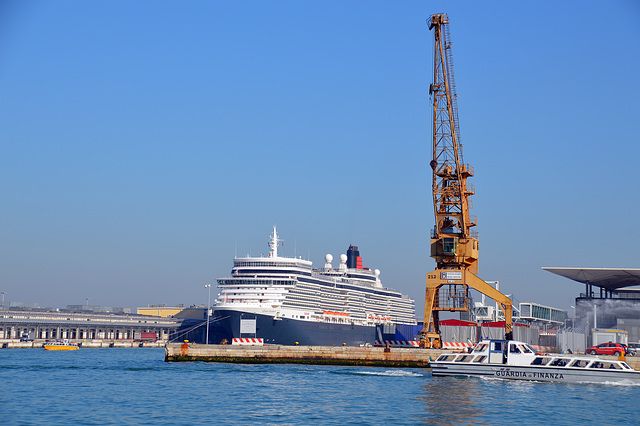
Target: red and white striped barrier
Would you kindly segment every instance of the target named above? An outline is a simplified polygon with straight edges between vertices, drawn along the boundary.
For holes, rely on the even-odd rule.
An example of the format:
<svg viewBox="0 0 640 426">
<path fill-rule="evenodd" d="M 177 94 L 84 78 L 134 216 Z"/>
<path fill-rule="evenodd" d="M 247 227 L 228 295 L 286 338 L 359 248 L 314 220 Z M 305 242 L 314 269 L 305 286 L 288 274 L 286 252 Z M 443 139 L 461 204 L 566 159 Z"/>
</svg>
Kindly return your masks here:
<svg viewBox="0 0 640 426">
<path fill-rule="evenodd" d="M 556 348 L 555 347 L 547 346 L 530 345 L 536 352 L 543 353 L 556 352 Z"/>
<path fill-rule="evenodd" d="M 232 345 L 264 345 L 264 339 L 262 338 L 233 338 L 232 341 Z"/>
<path fill-rule="evenodd" d="M 390 347 L 419 348 L 419 341 L 406 341 L 384 340 L 376 340 L 373 346 L 376 347 L 386 347 L 388 343 Z"/>
<path fill-rule="evenodd" d="M 475 346 L 475 344 L 469 343 L 448 342 L 443 342 L 442 344 L 442 348 L 445 349 L 464 349 L 469 348 Z"/>
</svg>

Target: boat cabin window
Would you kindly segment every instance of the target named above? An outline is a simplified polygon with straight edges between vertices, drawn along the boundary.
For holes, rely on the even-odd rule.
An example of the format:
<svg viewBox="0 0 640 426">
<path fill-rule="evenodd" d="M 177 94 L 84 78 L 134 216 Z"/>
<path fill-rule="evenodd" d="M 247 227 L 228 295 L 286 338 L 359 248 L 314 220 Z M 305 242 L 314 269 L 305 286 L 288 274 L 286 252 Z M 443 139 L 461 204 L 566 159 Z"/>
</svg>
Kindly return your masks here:
<svg viewBox="0 0 640 426">
<path fill-rule="evenodd" d="M 509 346 L 509 352 L 514 354 L 518 354 L 522 353 L 522 352 L 516 344 L 512 343 Z"/>
<path fill-rule="evenodd" d="M 484 362 L 487 357 L 484 355 L 480 355 L 482 356 L 476 356 L 476 358 L 472 361 L 475 363 L 480 363 Z"/>
<path fill-rule="evenodd" d="M 478 344 L 475 348 L 473 352 L 484 352 L 486 350 L 487 346 L 487 344 Z"/>
<path fill-rule="evenodd" d="M 589 368 L 608 369 L 615 369 L 620 370 L 623 368 L 617 363 L 615 363 L 603 361 L 598 361 L 592 363 Z"/>
<path fill-rule="evenodd" d="M 570 359 L 562 358 L 555 358 L 549 365 L 549 366 L 564 367 L 569 363 Z"/>
<path fill-rule="evenodd" d="M 490 343 L 492 343 L 492 347 L 491 350 L 494 351 L 502 351 L 502 348 L 503 342 L 497 341 L 493 342 Z"/>
<path fill-rule="evenodd" d="M 585 368 L 589 363 L 591 361 L 587 360 L 578 360 L 580 359 L 576 360 L 569 366 L 574 367 Z"/>
<path fill-rule="evenodd" d="M 458 357 L 456 360 L 456 362 L 469 362 L 472 360 L 473 356 L 471 355 L 465 355 Z"/>
<path fill-rule="evenodd" d="M 537 357 L 532 361 L 531 365 L 545 365 L 552 359 L 549 357 Z"/>
<path fill-rule="evenodd" d="M 438 359 L 438 361 L 453 361 L 456 357 L 458 355 L 452 354 L 448 354 L 444 355 L 441 355 Z"/>
</svg>

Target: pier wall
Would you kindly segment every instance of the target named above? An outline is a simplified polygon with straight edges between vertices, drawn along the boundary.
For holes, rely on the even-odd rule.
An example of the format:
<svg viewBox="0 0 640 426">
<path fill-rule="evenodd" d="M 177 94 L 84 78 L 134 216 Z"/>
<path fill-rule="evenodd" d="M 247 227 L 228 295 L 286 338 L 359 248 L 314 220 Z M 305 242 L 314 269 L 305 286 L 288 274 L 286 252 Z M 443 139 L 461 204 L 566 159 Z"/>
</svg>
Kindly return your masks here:
<svg viewBox="0 0 640 426">
<path fill-rule="evenodd" d="M 310 346 L 290 346 L 276 345 L 254 346 L 211 345 L 188 343 L 167 343 L 165 347 L 165 361 L 170 362 L 200 361 L 207 362 L 257 364 L 305 364 L 366 366 L 410 368 L 428 368 L 430 360 L 435 360 L 440 354 L 454 352 L 454 350 L 436 349 L 356 347 Z M 634 369 L 640 371 L 640 357 L 626 357 L 626 362 Z M 612 356 L 598 356 L 602 359 L 619 359 Z"/>
<path fill-rule="evenodd" d="M 434 359 L 442 353 L 450 351 L 431 349 L 356 347 L 302 346 L 284 346 L 278 345 L 256 346 L 206 345 L 187 343 L 168 343 L 165 348 L 165 361 L 171 362 L 192 361 L 218 362 L 229 363 L 256 363 L 260 364 L 271 363 L 302 364 L 348 365 L 414 368 L 421 368 L 428 367 L 430 359 Z"/>
</svg>

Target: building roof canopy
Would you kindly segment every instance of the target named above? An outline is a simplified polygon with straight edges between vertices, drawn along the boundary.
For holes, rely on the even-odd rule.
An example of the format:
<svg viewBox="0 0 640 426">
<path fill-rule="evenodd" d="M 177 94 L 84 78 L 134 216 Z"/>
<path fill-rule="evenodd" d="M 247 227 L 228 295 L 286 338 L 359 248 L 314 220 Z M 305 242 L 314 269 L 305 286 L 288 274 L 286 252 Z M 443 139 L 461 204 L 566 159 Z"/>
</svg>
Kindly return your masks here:
<svg viewBox="0 0 640 426">
<path fill-rule="evenodd" d="M 546 267 L 541 268 L 547 271 L 582 283 L 589 284 L 609 290 L 616 290 L 623 287 L 640 286 L 640 269 L 610 268 L 582 268 Z"/>
</svg>

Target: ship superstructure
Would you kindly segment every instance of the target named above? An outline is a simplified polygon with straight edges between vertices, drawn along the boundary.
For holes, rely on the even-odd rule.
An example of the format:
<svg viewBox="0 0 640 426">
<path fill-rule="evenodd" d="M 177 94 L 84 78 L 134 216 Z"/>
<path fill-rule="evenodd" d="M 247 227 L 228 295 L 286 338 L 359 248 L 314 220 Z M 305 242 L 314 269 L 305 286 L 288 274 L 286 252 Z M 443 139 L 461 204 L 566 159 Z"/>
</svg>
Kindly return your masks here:
<svg viewBox="0 0 640 426">
<path fill-rule="evenodd" d="M 398 291 L 383 287 L 380 278 L 380 271 L 363 267 L 357 246 L 350 246 L 346 254 L 340 255 L 338 267 L 332 266 L 333 256 L 329 254 L 325 256 L 324 268 L 313 268 L 311 261 L 298 258 L 282 257 L 278 255 L 279 238 L 275 226 L 269 242 L 270 252 L 268 256 L 235 258 L 231 276 L 218 279 L 219 294 L 213 307 L 215 318 L 231 337 L 240 337 L 240 320 L 253 318 L 257 321 L 254 335 L 268 342 L 285 344 L 304 341 L 311 344 L 372 343 L 376 338 L 376 327 L 384 326 L 391 327 L 397 324 L 416 325 L 414 300 Z M 229 322 L 227 328 L 222 325 Z"/>
</svg>

